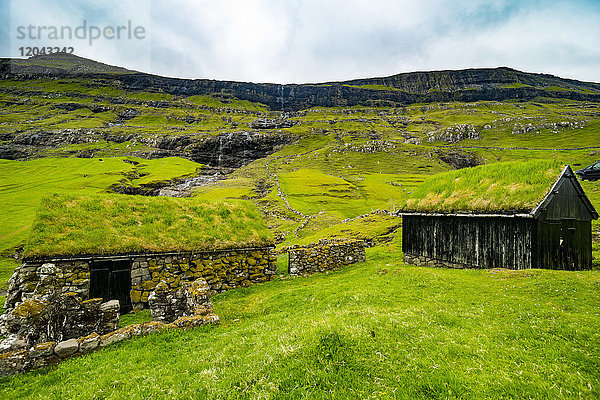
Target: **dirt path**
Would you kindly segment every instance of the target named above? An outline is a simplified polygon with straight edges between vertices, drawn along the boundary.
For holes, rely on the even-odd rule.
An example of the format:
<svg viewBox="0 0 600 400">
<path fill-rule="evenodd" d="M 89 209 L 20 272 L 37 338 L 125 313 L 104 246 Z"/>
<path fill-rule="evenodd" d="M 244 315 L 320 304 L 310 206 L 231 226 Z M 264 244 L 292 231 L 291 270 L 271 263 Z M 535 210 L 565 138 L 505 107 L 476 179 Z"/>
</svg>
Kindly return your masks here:
<svg viewBox="0 0 600 400">
<path fill-rule="evenodd" d="M 2 240 L 20 233 L 27 229 L 31 227 L 31 225 L 27 225 L 18 229 L 17 230 L 6 235 L 0 237 L 0 240 Z"/>
</svg>

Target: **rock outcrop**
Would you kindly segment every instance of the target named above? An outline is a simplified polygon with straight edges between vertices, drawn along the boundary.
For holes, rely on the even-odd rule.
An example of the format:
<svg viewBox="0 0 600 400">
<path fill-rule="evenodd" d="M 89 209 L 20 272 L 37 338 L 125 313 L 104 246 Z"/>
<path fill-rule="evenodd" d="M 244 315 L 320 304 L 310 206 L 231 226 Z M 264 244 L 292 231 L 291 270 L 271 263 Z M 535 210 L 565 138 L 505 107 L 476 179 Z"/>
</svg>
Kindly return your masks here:
<svg viewBox="0 0 600 400">
<path fill-rule="evenodd" d="M 494 100 L 505 100 L 510 99 L 529 100 L 538 97 L 547 97 L 589 101 L 600 101 L 600 84 L 559 78 L 551 75 L 527 73 L 504 67 L 405 73 L 379 78 L 358 79 L 349 81 L 312 84 L 261 84 L 203 79 L 182 79 L 157 76 L 109 66 L 69 54 L 52 54 L 23 60 L 15 59 L 0 59 L 0 78 L 53 77 L 78 76 L 115 83 L 128 90 L 147 90 L 185 96 L 220 93 L 240 99 L 265 104 L 273 110 L 290 111 L 305 109 L 317 106 L 351 106 L 355 105 L 384 106 L 432 102 Z M 547 90 L 554 87 L 559 87 L 565 90 Z M 56 62 L 56 67 L 52 67 L 52 62 Z"/>
</svg>

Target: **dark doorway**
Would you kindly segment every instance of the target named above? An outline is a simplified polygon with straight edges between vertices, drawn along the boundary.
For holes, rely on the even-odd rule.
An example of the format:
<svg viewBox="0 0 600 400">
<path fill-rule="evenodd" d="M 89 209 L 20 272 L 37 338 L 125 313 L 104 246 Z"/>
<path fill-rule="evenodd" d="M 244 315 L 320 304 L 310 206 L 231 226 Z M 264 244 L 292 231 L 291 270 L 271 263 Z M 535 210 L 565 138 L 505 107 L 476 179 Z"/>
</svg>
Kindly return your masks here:
<svg viewBox="0 0 600 400">
<path fill-rule="evenodd" d="M 568 219 L 563 219 L 561 222 L 561 240 L 560 244 L 561 256 L 560 254 L 561 269 L 571 270 L 575 270 L 579 269 L 575 236 L 576 229 L 574 220 Z"/>
<path fill-rule="evenodd" d="M 538 268 L 561 269 L 561 261 L 560 263 L 561 255 L 560 245 L 561 237 L 561 225 L 559 221 L 550 221 L 540 220 L 540 265 L 537 266 Z"/>
<path fill-rule="evenodd" d="M 121 314 L 128 313 L 132 309 L 130 296 L 131 282 L 131 264 L 129 260 L 120 260 L 116 261 L 93 261 L 91 265 L 90 284 L 90 298 L 102 297 L 104 301 L 113 300 L 119 300 L 121 310 Z"/>
</svg>

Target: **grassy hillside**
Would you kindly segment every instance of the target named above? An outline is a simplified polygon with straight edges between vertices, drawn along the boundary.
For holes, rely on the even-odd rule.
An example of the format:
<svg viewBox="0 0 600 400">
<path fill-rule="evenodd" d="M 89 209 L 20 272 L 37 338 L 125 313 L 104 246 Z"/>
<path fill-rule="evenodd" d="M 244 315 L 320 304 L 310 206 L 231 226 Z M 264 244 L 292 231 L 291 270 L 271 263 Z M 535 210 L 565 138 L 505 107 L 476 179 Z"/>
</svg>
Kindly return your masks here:
<svg viewBox="0 0 600 400">
<path fill-rule="evenodd" d="M 423 268 L 402 265 L 395 243 L 389 247 L 369 248 L 366 263 L 348 267 L 339 272 L 303 278 L 283 279 L 245 289 L 237 289 L 213 298 L 215 311 L 221 318 L 221 326 L 182 332 L 168 332 L 126 342 L 64 363 L 48 370 L 0 380 L 0 396 L 6 398 L 59 399 L 145 399 L 200 398 L 213 399 L 298 398 L 317 399 L 512 398 L 590 399 L 600 397 L 600 380 L 597 372 L 600 365 L 600 303 L 598 271 L 566 273 L 559 271 L 454 270 Z"/>
<path fill-rule="evenodd" d="M 258 102 L 237 99 L 225 90 L 194 96 L 166 93 L 155 88 L 126 89 L 118 80 L 133 74 L 88 62 L 86 71 L 115 75 L 108 80 L 67 74 L 51 79 L 0 79 L 0 156 L 19 160 L 0 160 L 0 254 L 9 255 L 24 247 L 42 197 L 53 192 L 39 218 L 47 220 L 35 233 L 27 250 L 32 254 L 49 254 L 56 243 L 61 252 L 137 250 L 151 242 L 164 248 L 183 245 L 204 232 L 190 222 L 216 223 L 221 212 L 176 214 L 173 203 L 190 212 L 196 203 L 251 201 L 280 246 L 304 244 L 331 237 L 372 239 L 376 247 L 368 249 L 368 262 L 325 275 L 291 279 L 284 274 L 274 282 L 219 294 L 213 300 L 222 325 L 185 332 L 167 332 L 123 343 L 49 369 L 0 380 L 0 398 L 86 399 L 189 398 L 565 398 L 600 398 L 600 294 L 600 222 L 593 221 L 594 270 L 585 272 L 480 270 L 446 270 L 405 266 L 401 261 L 401 218 L 389 215 L 430 187 L 430 177 L 447 172 L 446 185 L 438 189 L 448 193 L 461 168 L 489 163 L 497 173 L 493 179 L 471 170 L 469 184 L 480 191 L 509 186 L 508 180 L 523 171 L 502 169 L 514 160 L 551 168 L 569 164 L 575 169 L 600 159 L 600 103 L 552 98 L 558 88 L 550 76 L 534 81 L 515 71 L 499 71 L 508 76 L 502 91 L 539 89 L 543 96 L 529 101 L 438 102 L 406 105 L 376 101 L 367 106 L 314 107 L 292 112 L 271 109 Z M 194 198 L 182 200 L 131 197 L 102 208 L 96 199 L 116 186 L 139 186 L 196 174 L 203 168 L 216 176 L 211 183 L 194 189 Z M 260 145 L 259 138 L 276 138 L 272 149 L 233 171 L 221 164 L 204 167 L 233 135 L 246 139 L 238 153 L 249 154 Z M 370 96 L 402 95 L 410 81 L 398 76 L 375 81 L 317 86 L 352 94 L 368 92 Z M 413 90 L 434 97 L 452 86 L 442 73 L 437 87 L 418 82 Z M 15 265 L 15 259 L 0 257 L 0 293 Z M 595 207 L 600 211 L 600 182 L 581 182 Z M 131 230 L 152 221 L 164 224 L 141 235 Z M 597 91 L 564 81 L 567 92 Z M 79 198 L 86 213 L 64 211 Z M 544 187 L 549 179 L 536 175 L 530 185 Z M 233 224 L 232 238 L 245 235 L 244 227 Z M 123 322 L 146 318 L 147 314 L 128 315 Z M 104 234 L 110 220 L 118 237 Z M 31 67 L 48 68 L 43 61 Z M 472 90 L 465 80 L 462 91 Z M 286 270 L 281 256 L 280 271 Z"/>
</svg>

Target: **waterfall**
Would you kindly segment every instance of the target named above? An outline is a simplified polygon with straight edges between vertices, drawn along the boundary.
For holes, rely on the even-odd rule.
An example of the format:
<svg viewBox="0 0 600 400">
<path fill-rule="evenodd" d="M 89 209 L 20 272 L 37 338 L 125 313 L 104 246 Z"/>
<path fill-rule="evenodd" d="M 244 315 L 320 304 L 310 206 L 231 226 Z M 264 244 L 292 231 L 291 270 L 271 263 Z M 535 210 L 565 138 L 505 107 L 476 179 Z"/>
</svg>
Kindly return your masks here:
<svg viewBox="0 0 600 400">
<path fill-rule="evenodd" d="M 219 148 L 217 162 L 217 166 L 220 167 L 222 166 L 222 160 L 223 142 L 223 137 L 221 134 L 219 137 Z"/>
</svg>

